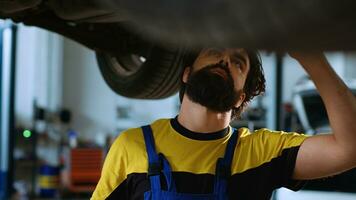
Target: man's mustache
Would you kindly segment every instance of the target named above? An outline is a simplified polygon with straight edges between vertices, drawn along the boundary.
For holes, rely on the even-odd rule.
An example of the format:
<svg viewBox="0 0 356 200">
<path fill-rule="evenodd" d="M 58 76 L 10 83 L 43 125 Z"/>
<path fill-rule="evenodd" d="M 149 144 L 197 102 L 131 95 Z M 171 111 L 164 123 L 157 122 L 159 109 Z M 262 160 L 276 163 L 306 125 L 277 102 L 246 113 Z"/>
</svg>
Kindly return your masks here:
<svg viewBox="0 0 356 200">
<path fill-rule="evenodd" d="M 212 64 L 208 65 L 205 66 L 207 67 L 202 68 L 208 71 L 214 69 L 218 68 L 223 70 L 227 73 L 226 74 L 230 75 L 230 71 L 227 63 L 222 60 L 217 63 Z"/>
</svg>

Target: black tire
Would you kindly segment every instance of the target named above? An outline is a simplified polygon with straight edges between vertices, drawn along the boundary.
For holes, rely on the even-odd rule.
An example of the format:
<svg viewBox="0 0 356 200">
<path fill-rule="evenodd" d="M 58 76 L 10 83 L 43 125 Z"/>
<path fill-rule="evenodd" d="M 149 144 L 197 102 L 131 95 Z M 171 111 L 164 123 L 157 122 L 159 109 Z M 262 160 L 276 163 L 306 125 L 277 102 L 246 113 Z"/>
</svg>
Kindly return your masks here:
<svg viewBox="0 0 356 200">
<path fill-rule="evenodd" d="M 96 55 L 99 67 L 103 77 L 112 90 L 118 94 L 126 97 L 142 99 L 159 99 L 168 97 L 176 93 L 179 88 L 181 75 L 183 68 L 183 61 L 184 53 L 182 49 L 167 49 L 152 45 L 146 45 L 145 49 L 137 48 L 129 48 L 114 55 L 107 53 L 103 53 L 97 52 Z M 142 56 L 146 61 L 141 60 Z"/>
</svg>

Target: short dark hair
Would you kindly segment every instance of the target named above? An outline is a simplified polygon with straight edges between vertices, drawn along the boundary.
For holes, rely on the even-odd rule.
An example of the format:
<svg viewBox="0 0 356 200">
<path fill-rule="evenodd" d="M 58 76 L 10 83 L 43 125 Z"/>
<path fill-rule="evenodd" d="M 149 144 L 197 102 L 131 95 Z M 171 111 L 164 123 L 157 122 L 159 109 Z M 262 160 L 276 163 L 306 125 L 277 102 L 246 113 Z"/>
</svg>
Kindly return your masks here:
<svg viewBox="0 0 356 200">
<path fill-rule="evenodd" d="M 240 107 L 232 109 L 232 119 L 240 118 L 242 113 L 249 103 L 254 97 L 259 95 L 265 92 L 265 78 L 260 55 L 257 51 L 249 50 L 245 49 L 246 53 L 247 52 L 250 63 L 250 69 L 247 76 L 243 91 L 246 95 L 245 98 Z M 188 67 L 192 67 L 195 61 L 202 49 L 198 50 L 192 51 L 185 56 L 184 60 L 184 64 L 185 68 Z M 185 91 L 185 83 L 182 82 L 179 93 L 180 101 L 182 102 Z"/>
</svg>

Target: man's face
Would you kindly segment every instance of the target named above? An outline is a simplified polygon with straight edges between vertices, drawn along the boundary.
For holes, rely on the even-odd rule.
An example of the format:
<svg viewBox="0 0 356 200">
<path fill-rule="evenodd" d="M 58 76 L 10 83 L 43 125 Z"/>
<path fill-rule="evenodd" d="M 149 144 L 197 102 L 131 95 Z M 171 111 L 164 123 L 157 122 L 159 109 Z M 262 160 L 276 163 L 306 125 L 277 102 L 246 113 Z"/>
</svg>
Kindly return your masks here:
<svg viewBox="0 0 356 200">
<path fill-rule="evenodd" d="M 188 68 L 184 73 L 183 81 L 186 83 L 186 92 L 188 96 L 192 101 L 200 104 L 214 111 L 221 112 L 225 112 L 230 110 L 235 107 L 239 107 L 243 101 L 245 96 L 243 89 L 249 71 L 250 65 L 247 52 L 243 49 L 227 49 L 209 48 L 201 51 L 190 70 Z"/>
</svg>

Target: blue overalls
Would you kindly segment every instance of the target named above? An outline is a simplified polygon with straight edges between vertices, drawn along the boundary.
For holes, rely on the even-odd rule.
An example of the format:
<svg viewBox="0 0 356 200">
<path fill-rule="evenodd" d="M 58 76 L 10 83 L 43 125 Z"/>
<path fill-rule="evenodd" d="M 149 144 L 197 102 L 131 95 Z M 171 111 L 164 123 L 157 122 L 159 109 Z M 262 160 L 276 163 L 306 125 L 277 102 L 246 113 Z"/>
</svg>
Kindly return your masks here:
<svg viewBox="0 0 356 200">
<path fill-rule="evenodd" d="M 237 144 L 238 134 L 235 128 L 233 131 L 233 133 L 228 142 L 225 152 L 224 158 L 219 158 L 217 162 L 216 169 L 214 185 L 214 192 L 211 194 L 197 194 L 177 193 L 175 183 L 172 177 L 172 173 L 171 168 L 167 160 L 162 153 L 157 154 L 155 148 L 154 140 L 151 127 L 148 125 L 142 127 L 143 132 L 145 141 L 146 148 L 148 156 L 149 165 L 147 174 L 150 180 L 151 190 L 144 193 L 144 200 L 228 200 L 227 187 L 227 181 L 231 174 L 231 165 L 236 144 Z M 167 190 L 162 190 L 161 186 L 160 179 L 161 174 L 163 174 L 166 181 L 167 186 Z"/>
</svg>

